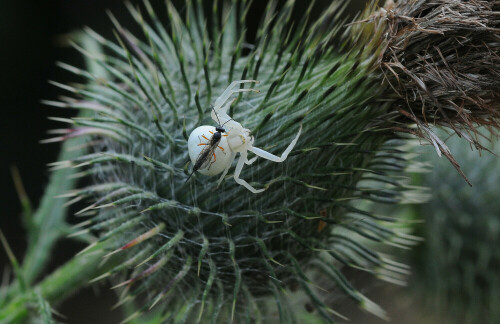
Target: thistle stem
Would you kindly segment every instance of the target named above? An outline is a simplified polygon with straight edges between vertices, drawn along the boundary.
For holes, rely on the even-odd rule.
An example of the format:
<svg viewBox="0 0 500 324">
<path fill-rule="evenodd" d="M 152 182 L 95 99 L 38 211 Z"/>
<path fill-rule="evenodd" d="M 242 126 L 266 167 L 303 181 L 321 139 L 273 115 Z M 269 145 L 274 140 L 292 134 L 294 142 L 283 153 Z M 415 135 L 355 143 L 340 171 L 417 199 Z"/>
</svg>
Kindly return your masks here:
<svg viewBox="0 0 500 324">
<path fill-rule="evenodd" d="M 89 279 L 100 276 L 119 264 L 124 261 L 125 254 L 116 254 L 109 258 L 103 263 L 103 258 L 107 251 L 103 242 L 96 245 L 84 253 L 73 258 L 64 265 L 43 280 L 37 285 L 25 293 L 19 294 L 14 298 L 0 310 L 0 323 L 7 323 L 18 322 L 27 317 L 35 302 L 35 291 L 38 291 L 50 304 L 63 300 L 69 295 L 88 284 Z"/>
<path fill-rule="evenodd" d="M 70 168 L 53 171 L 51 175 L 40 204 L 33 216 L 31 226 L 27 229 L 28 233 L 28 248 L 22 266 L 22 273 L 28 285 L 32 283 L 44 268 L 49 260 L 53 245 L 58 239 L 67 234 L 68 230 L 65 220 L 67 209 L 66 204 L 69 198 L 53 198 L 56 196 L 66 192 L 74 188 L 76 180 L 71 177 L 77 170 Z M 66 141 L 62 144 L 60 153 L 58 157 L 58 161 L 66 161 L 75 158 L 84 154 L 86 149 L 73 149 L 76 147 L 81 147 L 85 142 L 85 138 L 76 138 Z M 89 53 L 100 53 L 101 51 L 99 44 L 89 36 L 82 35 L 77 37 L 77 40 L 86 48 Z M 106 72 L 97 64 L 91 59 L 87 57 L 86 64 L 89 72 L 93 75 L 101 77 L 106 76 Z M 79 114 L 79 118 L 89 116 L 89 111 L 82 110 Z"/>
</svg>

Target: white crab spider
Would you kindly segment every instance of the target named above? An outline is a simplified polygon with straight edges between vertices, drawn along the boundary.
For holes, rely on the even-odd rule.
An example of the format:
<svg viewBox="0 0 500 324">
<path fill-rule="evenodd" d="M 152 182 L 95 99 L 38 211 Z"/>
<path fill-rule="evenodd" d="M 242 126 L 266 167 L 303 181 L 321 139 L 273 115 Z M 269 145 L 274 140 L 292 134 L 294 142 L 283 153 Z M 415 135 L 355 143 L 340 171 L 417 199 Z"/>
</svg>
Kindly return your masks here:
<svg viewBox="0 0 500 324">
<path fill-rule="evenodd" d="M 233 81 L 215 102 L 211 113 L 212 119 L 224 128 L 227 136 L 223 136 L 218 144 L 222 147 L 220 157 L 214 151 L 214 160 L 210 162 L 208 169 L 199 170 L 202 174 L 209 175 L 214 175 L 223 172 L 217 183 L 220 184 L 229 170 L 236 157 L 236 153 L 241 153 L 235 169 L 234 178 L 237 183 L 243 186 L 253 193 L 259 193 L 267 189 L 255 189 L 243 179 L 239 178 L 244 164 L 252 164 L 259 157 L 275 162 L 283 162 L 294 147 L 301 133 L 302 124 L 296 136 L 280 157 L 274 155 L 259 148 L 253 146 L 254 140 L 250 130 L 245 128 L 226 114 L 232 102 L 228 99 L 235 93 L 252 91 L 259 92 L 254 89 L 234 89 L 235 86 L 242 83 L 258 83 L 258 81 L 252 80 L 240 80 L 238 81 Z M 209 133 L 201 134 L 215 128 L 212 126 L 200 126 L 191 133 L 188 142 L 189 155 L 194 164 L 202 149 L 196 139 L 203 135 L 205 139 L 210 138 Z M 257 156 L 249 160 L 248 158 L 248 151 L 252 152 Z"/>
</svg>

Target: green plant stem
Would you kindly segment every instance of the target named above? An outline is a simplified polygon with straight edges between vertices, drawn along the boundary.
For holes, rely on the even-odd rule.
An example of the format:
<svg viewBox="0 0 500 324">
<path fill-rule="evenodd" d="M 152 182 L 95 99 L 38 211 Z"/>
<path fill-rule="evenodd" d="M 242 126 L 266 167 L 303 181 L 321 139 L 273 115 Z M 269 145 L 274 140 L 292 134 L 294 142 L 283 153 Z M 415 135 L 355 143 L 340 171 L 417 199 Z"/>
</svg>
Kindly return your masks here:
<svg viewBox="0 0 500 324">
<path fill-rule="evenodd" d="M 25 293 L 17 295 L 6 305 L 0 311 L 0 323 L 10 323 L 20 321 L 29 314 L 30 309 L 34 309 L 36 298 L 34 291 L 37 291 L 51 304 L 62 300 L 87 284 L 89 280 L 105 273 L 123 261 L 125 255 L 117 254 L 110 258 L 104 260 L 103 257 L 107 252 L 102 242 L 84 253 L 75 257 L 43 280 L 31 290 Z"/>
<path fill-rule="evenodd" d="M 27 198 L 20 194 L 26 219 L 25 221 L 28 240 L 28 246 L 20 271 L 27 287 L 30 288 L 50 260 L 52 249 L 56 241 L 70 233 L 70 229 L 65 220 L 69 198 L 54 198 L 74 188 L 77 182 L 72 176 L 77 172 L 73 169 L 54 170 L 50 177 L 39 207 L 33 214 L 26 204 Z M 4 318 L 9 312 L 5 311 L 17 303 L 21 303 L 21 308 L 8 317 L 14 319 L 26 312 L 24 304 L 33 294 L 33 290 L 29 289 L 27 293 L 22 292 L 18 281 L 14 281 L 8 288 L 4 300 L 0 301 L 0 323 L 10 322 Z M 57 161 L 70 160 L 83 154 L 85 150 L 83 146 L 85 139 L 81 138 L 75 138 L 63 142 Z M 81 33 L 71 38 L 79 43 L 91 53 L 101 53 L 100 45 L 93 39 Z M 48 280 L 57 280 L 62 281 L 65 271 L 72 273 L 71 269 L 72 265 L 82 262 L 83 256 L 76 258 L 61 269 L 62 272 L 54 273 L 36 287 L 42 286 Z M 92 59 L 86 58 L 87 69 L 97 77 L 104 77 L 108 74 Z M 67 291 L 74 291 L 83 284 L 72 285 L 79 277 L 72 274 L 68 284 L 60 283 L 59 286 L 68 288 Z M 86 117 L 89 113 L 83 110 L 79 113 L 79 117 Z M 88 274 L 85 279 L 89 280 L 93 277 L 80 269 L 82 275 Z M 59 300 L 67 294 L 60 294 L 52 297 Z M 42 294 L 48 301 L 53 299 L 46 296 L 46 292 L 42 290 Z"/>
<path fill-rule="evenodd" d="M 28 233 L 28 248 L 23 262 L 22 269 L 24 277 L 28 285 L 32 283 L 44 268 L 47 263 L 50 259 L 50 255 L 53 246 L 56 241 L 70 232 L 65 220 L 67 209 L 65 204 L 69 201 L 69 198 L 54 198 L 73 189 L 76 184 L 76 180 L 72 177 L 78 170 L 67 168 L 61 170 L 57 170 L 52 173 L 38 209 L 34 214 L 30 224 L 27 229 Z M 85 142 L 85 138 L 74 138 L 63 142 L 57 161 L 64 161 L 73 159 L 84 154 L 86 149 L 82 147 Z M 80 44 L 90 53 L 101 53 L 101 47 L 95 40 L 82 33 L 73 37 Z M 97 77 L 106 77 L 107 73 L 95 62 L 91 59 L 87 58 L 86 63 L 88 71 Z M 90 115 L 89 111 L 81 110 L 78 117 L 85 117 Z M 76 150 L 75 147 L 81 147 Z"/>
<path fill-rule="evenodd" d="M 69 233 L 69 228 L 65 220 L 67 209 L 65 206 L 69 199 L 67 198 L 56 198 L 54 197 L 66 192 L 74 188 L 77 180 L 70 178 L 76 171 L 72 169 L 55 170 L 51 175 L 39 207 L 30 219 L 26 224 L 26 228 L 28 240 L 28 247 L 20 269 L 20 273 L 23 278 L 25 286 L 30 287 L 35 281 L 50 260 L 52 249 L 56 241 Z M 74 158 L 83 153 L 82 150 L 71 150 L 70 148 L 76 145 L 80 145 L 84 143 L 84 139 L 79 138 L 65 141 L 61 148 L 61 152 L 58 157 L 59 161 Z M 19 281 L 14 281 L 9 287 L 6 296 L 6 300 L 12 299 L 22 292 L 19 285 Z M 3 308 L 4 301 L 0 301 Z"/>
<path fill-rule="evenodd" d="M 76 181 L 70 177 L 76 172 L 72 169 L 64 169 L 55 171 L 51 174 L 49 183 L 46 189 L 40 205 L 33 218 L 33 227 L 28 229 L 29 244 L 22 267 L 24 276 L 28 284 L 32 283 L 40 273 L 50 259 L 49 256 L 56 240 L 68 233 L 67 226 L 64 222 L 67 209 L 65 206 L 69 198 L 53 198 L 72 189 L 73 189 Z M 79 156 L 83 150 L 69 150 L 72 146 L 84 144 L 84 139 L 76 139 L 64 142 L 59 156 L 58 161 L 70 160 Z"/>
</svg>

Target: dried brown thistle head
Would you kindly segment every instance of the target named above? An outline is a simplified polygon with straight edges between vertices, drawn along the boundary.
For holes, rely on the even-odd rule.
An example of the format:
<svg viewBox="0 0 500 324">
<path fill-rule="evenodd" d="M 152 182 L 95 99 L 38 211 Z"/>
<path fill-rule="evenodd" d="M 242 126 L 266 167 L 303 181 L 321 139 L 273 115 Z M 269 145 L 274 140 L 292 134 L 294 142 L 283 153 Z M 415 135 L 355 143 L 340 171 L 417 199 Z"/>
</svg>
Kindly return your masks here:
<svg viewBox="0 0 500 324">
<path fill-rule="evenodd" d="M 378 64 L 384 74 L 384 79 L 395 93 L 396 107 L 403 116 L 417 124 L 417 130 L 404 128 L 400 129 L 417 135 L 433 144 L 438 152 L 444 154 L 463 176 L 467 180 L 445 144 L 433 132 L 429 126 L 436 125 L 448 127 L 467 140 L 478 149 L 484 148 L 479 144 L 477 126 L 486 125 L 492 134 L 497 133 L 500 127 L 500 1 L 462 0 L 408 0 L 395 3 L 391 1 L 370 20 L 385 21 L 385 32 Z"/>
</svg>

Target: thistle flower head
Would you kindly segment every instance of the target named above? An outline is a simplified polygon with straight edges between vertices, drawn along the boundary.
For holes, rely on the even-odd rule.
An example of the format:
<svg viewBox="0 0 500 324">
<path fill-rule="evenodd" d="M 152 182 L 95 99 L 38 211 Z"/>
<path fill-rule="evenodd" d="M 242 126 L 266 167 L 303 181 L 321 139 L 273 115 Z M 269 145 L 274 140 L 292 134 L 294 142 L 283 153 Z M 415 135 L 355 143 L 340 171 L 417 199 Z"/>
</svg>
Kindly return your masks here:
<svg viewBox="0 0 500 324">
<path fill-rule="evenodd" d="M 414 239 L 388 226 L 394 219 L 365 211 L 363 207 L 372 202 L 401 203 L 412 193 L 398 174 L 407 166 L 403 152 L 397 148 L 402 138 L 393 132 L 400 116 L 390 105 L 395 99 L 386 100 L 387 89 L 380 86 L 382 75 L 374 72 L 381 52 L 377 48 L 383 32 L 378 23 L 358 33 L 355 24 L 341 36 L 340 4 L 329 5 L 316 21 L 309 19 L 314 2 L 298 20 L 294 19 L 294 0 L 279 7 L 275 1 L 269 2 L 259 26 L 254 44 L 246 44 L 246 22 L 250 4 L 246 2 L 215 2 L 208 17 L 201 2 L 188 1 L 181 12 L 167 1 L 168 21 L 163 22 L 146 0 L 146 14 L 129 4 L 128 9 L 142 31 L 142 35 L 134 35 L 112 17 L 116 30 L 117 42 L 105 39 L 87 28 L 86 33 L 105 49 L 102 53 L 87 52 L 85 48 L 77 47 L 106 73 L 99 76 L 65 64 L 60 66 L 87 79 L 87 83 L 78 87 L 56 84 L 74 96 L 50 103 L 55 106 L 77 108 L 88 113 L 83 117 L 60 121 L 72 124 L 73 129 L 62 134 L 57 140 L 92 134 L 91 152 L 70 161 L 59 161 L 54 167 L 78 167 L 93 178 L 93 184 L 71 193 L 77 199 L 91 200 L 90 205 L 76 214 L 90 218 L 81 233 L 91 233 L 109 246 L 109 255 L 122 255 L 126 261 L 101 277 L 111 276 L 122 289 L 122 303 L 130 303 L 138 295 L 143 305 L 132 317 L 152 308 L 158 310 L 164 321 L 215 322 L 224 317 L 239 321 L 261 321 L 263 317 L 277 314 L 282 322 L 292 321 L 295 317 L 285 292 L 300 287 L 326 322 L 331 322 L 336 313 L 323 302 L 314 283 L 315 276 L 321 274 L 336 283 L 339 292 L 351 297 L 363 308 L 381 317 L 386 314 L 346 280 L 339 269 L 344 265 L 371 272 L 388 281 L 401 282 L 406 267 L 384 257 L 366 242 L 372 241 L 400 246 L 412 244 Z M 210 105 L 232 81 L 240 79 L 260 80 L 259 93 L 240 93 L 229 109 L 229 115 L 252 131 L 257 146 L 269 152 L 283 152 L 296 135 L 300 124 L 304 126 L 300 138 L 285 162 L 276 164 L 260 158 L 239 176 L 266 193 L 254 194 L 228 177 L 219 187 L 216 179 L 198 174 L 185 183 L 191 169 L 187 143 L 189 132 L 201 125 L 214 125 L 210 117 Z M 368 40 L 351 48 L 352 39 Z M 275 301 L 270 307 L 267 297 Z"/>
</svg>

